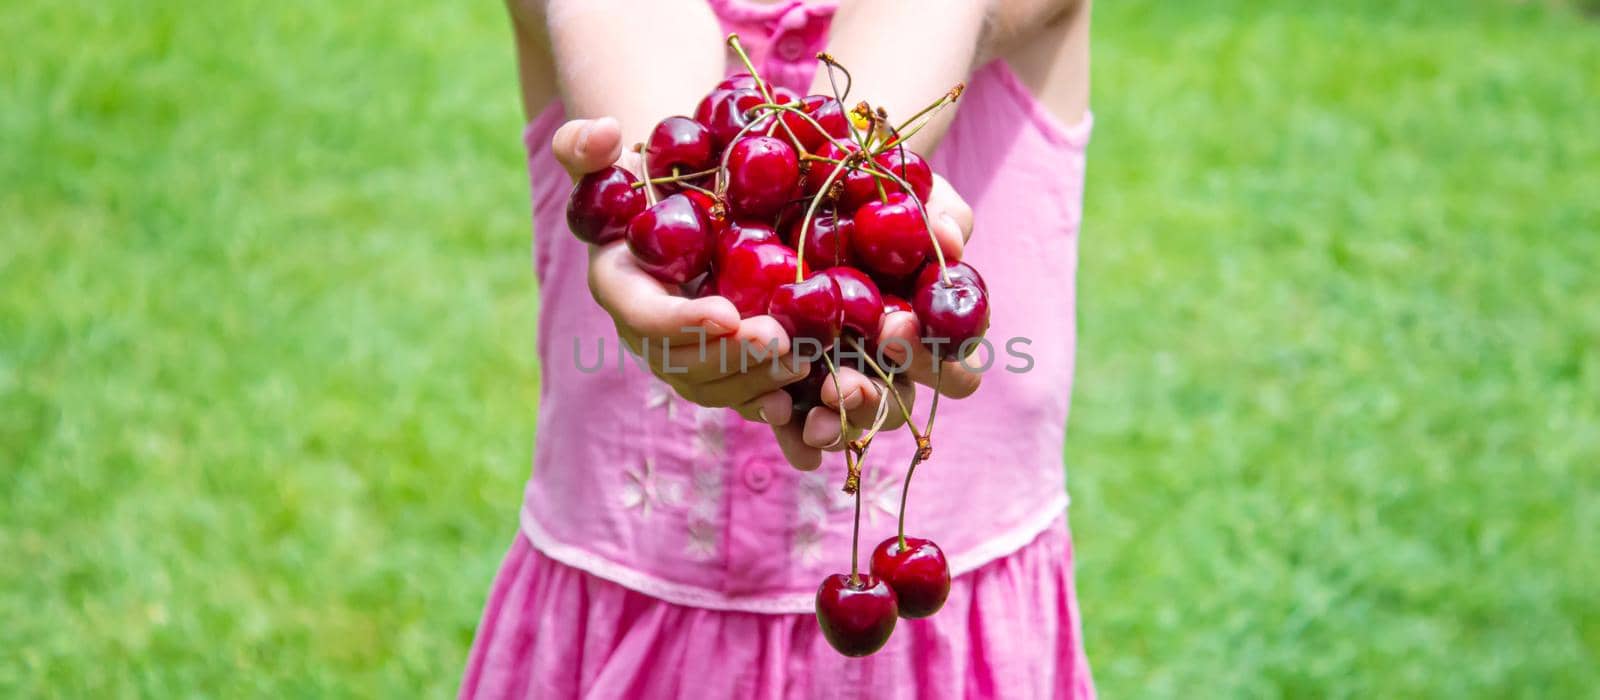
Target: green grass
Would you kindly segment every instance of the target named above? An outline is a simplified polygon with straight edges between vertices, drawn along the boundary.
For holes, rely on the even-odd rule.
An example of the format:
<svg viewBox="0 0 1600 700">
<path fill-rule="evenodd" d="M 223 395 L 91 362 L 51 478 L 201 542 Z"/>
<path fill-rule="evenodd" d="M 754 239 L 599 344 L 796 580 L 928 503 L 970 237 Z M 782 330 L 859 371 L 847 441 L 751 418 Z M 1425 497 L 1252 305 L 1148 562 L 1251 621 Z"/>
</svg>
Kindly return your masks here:
<svg viewBox="0 0 1600 700">
<path fill-rule="evenodd" d="M 1284 2 L 1101 2 L 1096 21 L 1096 132 L 1083 243 L 1081 364 L 1068 450 L 1088 648 L 1107 697 L 1579 697 L 1600 684 L 1600 26 L 1567 9 L 1484 0 L 1449 4 L 1363 0 L 1290 10 Z M 0 696 L 447 695 L 454 687 L 489 579 L 510 537 L 530 454 L 538 385 L 532 338 L 536 310 L 509 34 L 497 3 L 392 6 L 373 2 L 27 2 L 0 15 L 0 693 Z"/>
</svg>

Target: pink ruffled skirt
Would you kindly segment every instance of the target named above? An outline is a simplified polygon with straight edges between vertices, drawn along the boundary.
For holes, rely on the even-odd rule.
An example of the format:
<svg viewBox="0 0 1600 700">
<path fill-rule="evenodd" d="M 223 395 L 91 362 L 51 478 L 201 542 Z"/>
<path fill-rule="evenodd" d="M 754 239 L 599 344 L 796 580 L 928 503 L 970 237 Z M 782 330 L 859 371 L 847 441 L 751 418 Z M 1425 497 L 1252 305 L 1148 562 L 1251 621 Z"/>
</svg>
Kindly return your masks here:
<svg viewBox="0 0 1600 700">
<path fill-rule="evenodd" d="M 667 603 L 549 559 L 519 534 L 501 566 L 481 620 L 460 689 L 460 698 L 875 698 L 1091 698 L 1095 695 L 1083 647 L 1072 575 L 1072 547 L 1065 520 L 1059 520 L 1021 550 L 954 579 L 951 596 L 940 613 L 926 620 L 901 620 L 886 648 L 861 660 L 842 657 L 826 645 L 811 614 L 766 614 L 716 611 Z"/>
</svg>

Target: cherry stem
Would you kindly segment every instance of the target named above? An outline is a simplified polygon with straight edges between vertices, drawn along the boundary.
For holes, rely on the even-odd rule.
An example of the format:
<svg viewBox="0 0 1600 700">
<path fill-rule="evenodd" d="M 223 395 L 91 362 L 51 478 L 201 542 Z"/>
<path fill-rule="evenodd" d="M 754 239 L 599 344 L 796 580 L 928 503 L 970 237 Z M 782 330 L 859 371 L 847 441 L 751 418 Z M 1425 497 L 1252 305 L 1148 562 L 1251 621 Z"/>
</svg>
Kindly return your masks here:
<svg viewBox="0 0 1600 700">
<path fill-rule="evenodd" d="M 918 131 L 932 121 L 943 108 L 956 102 L 964 91 L 965 87 L 963 83 L 958 83 L 950 91 L 906 120 L 892 131 L 896 135 L 883 144 L 880 152 L 897 143 L 902 143 L 910 138 Z M 908 133 L 904 133 L 914 122 L 927 115 L 926 120 L 919 124 Z"/>
<path fill-rule="evenodd" d="M 913 457 L 903 482 L 902 492 L 898 517 L 898 545 L 902 552 L 906 549 L 905 532 L 906 512 L 908 500 L 909 487 L 914 473 L 917 467 L 922 462 L 920 449 Z"/>
<path fill-rule="evenodd" d="M 846 150 L 846 143 L 831 135 L 814 117 L 795 105 L 789 104 L 780 104 L 773 102 L 767 102 L 752 107 L 749 111 L 764 109 L 771 111 L 781 111 L 793 113 L 808 122 L 830 142 L 841 150 Z M 808 156 L 815 157 L 808 153 L 802 151 L 800 156 L 804 157 Z"/>
<path fill-rule="evenodd" d="M 851 561 L 851 585 L 860 587 L 858 563 L 858 550 L 860 523 L 861 495 L 859 488 L 854 492 L 854 520 L 852 534 Z M 853 452 L 846 451 L 847 464 L 851 472 L 859 473 L 859 463 L 857 463 Z"/>
<path fill-rule="evenodd" d="M 712 175 L 717 173 L 717 169 L 713 168 L 689 173 L 680 173 L 674 167 L 674 174 L 670 176 L 665 176 L 648 180 L 648 184 L 663 184 L 678 182 L 694 179 L 708 175 Z M 632 183 L 633 188 L 643 188 L 647 183 L 644 181 Z"/>
<path fill-rule="evenodd" d="M 814 218 L 815 213 L 831 187 L 833 183 L 844 169 L 836 166 L 830 173 L 813 198 L 802 221 L 800 234 L 796 242 L 796 250 L 803 252 Z M 795 283 L 803 281 L 804 265 L 797 265 Z"/>
<path fill-rule="evenodd" d="M 846 99 L 853 85 L 853 77 L 845 67 L 837 62 L 830 54 L 823 52 L 817 54 L 817 59 L 828 67 L 828 77 L 833 95 L 843 110 Z M 870 137 L 870 131 L 865 137 L 860 133 L 846 112 L 846 124 L 851 133 L 851 138 L 864 150 L 867 145 L 867 141 Z M 846 89 L 841 94 L 834 77 L 834 68 L 844 74 L 846 78 Z"/>
<path fill-rule="evenodd" d="M 919 440 L 923 437 L 918 431 L 908 408 L 901 398 L 899 392 L 894 390 L 894 381 L 886 372 L 866 351 L 859 340 L 850 337 L 849 341 L 858 354 L 862 357 L 879 378 L 889 385 L 888 391 L 892 394 L 897 405 L 907 425 L 915 437 Z"/>
<path fill-rule="evenodd" d="M 830 54 L 823 52 L 817 54 L 816 58 L 828 68 L 828 76 L 831 88 L 835 98 L 842 105 L 848 96 L 853 84 L 853 77 L 845 67 L 834 59 Z M 835 68 L 845 76 L 846 84 L 842 94 L 838 88 L 834 74 Z"/>
<path fill-rule="evenodd" d="M 935 366 L 934 393 L 926 426 L 922 435 L 918 435 L 918 448 L 907 471 L 903 484 L 898 523 L 898 544 L 902 551 L 906 546 L 904 531 L 909 490 L 913 474 L 920 463 L 931 456 L 931 435 L 941 393 L 943 362 L 939 361 Z"/>
<path fill-rule="evenodd" d="M 762 78 L 742 46 L 737 33 L 727 35 L 726 43 L 736 54 L 752 76 L 761 92 L 768 102 L 775 101 L 766 81 Z"/>
<path fill-rule="evenodd" d="M 832 359 L 824 353 L 824 357 L 834 384 L 839 403 L 838 411 L 840 420 L 841 442 L 848 441 L 849 428 L 846 409 L 843 405 L 844 397 L 839 379 L 839 372 Z"/>
<path fill-rule="evenodd" d="M 884 174 L 893 180 L 907 192 L 911 201 L 915 202 L 929 236 L 940 270 L 941 281 L 946 284 L 951 284 L 947 263 L 937 237 L 933 233 L 931 221 L 928 216 L 925 205 L 919 197 L 915 196 L 914 189 L 907 181 L 893 173 L 892 169 Z"/>
<path fill-rule="evenodd" d="M 643 177 L 644 189 L 648 206 L 654 206 L 657 202 L 657 195 L 655 191 L 650 172 L 647 149 L 643 148 L 643 144 L 639 144 L 636 149 L 640 156 Z"/>
</svg>

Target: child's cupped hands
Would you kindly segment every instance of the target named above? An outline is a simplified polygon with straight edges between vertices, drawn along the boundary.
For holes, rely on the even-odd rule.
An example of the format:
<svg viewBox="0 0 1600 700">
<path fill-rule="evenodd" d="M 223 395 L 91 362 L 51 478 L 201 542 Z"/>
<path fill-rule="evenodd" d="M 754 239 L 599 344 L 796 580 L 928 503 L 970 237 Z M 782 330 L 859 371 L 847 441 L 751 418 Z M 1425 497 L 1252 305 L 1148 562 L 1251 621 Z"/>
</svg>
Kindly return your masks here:
<svg viewBox="0 0 1600 700">
<path fill-rule="evenodd" d="M 884 431 L 903 425 L 903 415 L 882 381 L 849 367 L 838 367 L 837 378 L 823 382 L 822 402 L 803 416 L 794 416 L 793 400 L 782 387 L 804 380 L 816 360 L 803 348 L 794 348 L 780 324 L 767 314 L 743 318 L 730 300 L 719 296 L 685 298 L 640 268 L 623 241 L 591 247 L 588 280 L 594 298 L 612 318 L 621 340 L 632 352 L 648 359 L 652 372 L 687 400 L 701 406 L 734 408 L 745 419 L 769 424 L 789 463 L 805 471 L 819 467 L 823 451 L 837 451 L 857 435 L 842 435 L 838 412 L 842 403 L 853 433 L 872 425 L 886 401 Z M 638 173 L 638 153 L 624 150 L 620 124 L 613 118 L 570 120 L 557 131 L 551 144 L 554 156 L 574 178 L 615 164 Z M 919 340 L 916 316 L 901 310 L 885 316 L 878 341 L 887 359 L 907 370 L 896 378 L 894 389 L 908 410 L 916 399 L 912 382 L 934 386 L 936 374 L 934 354 Z M 943 178 L 935 175 L 933 189 L 926 205 L 936 238 L 947 260 L 957 260 L 972 231 L 972 210 Z M 980 376 L 955 362 L 944 362 L 938 384 L 943 395 L 960 399 L 976 391 Z"/>
</svg>

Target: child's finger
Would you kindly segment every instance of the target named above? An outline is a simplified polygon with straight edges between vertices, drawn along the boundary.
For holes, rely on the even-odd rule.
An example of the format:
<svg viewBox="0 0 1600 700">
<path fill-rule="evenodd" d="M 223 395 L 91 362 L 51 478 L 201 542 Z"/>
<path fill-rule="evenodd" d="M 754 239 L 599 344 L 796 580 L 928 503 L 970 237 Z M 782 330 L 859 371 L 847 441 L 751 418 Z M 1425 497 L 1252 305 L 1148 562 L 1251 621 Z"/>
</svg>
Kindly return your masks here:
<svg viewBox="0 0 1600 700">
<path fill-rule="evenodd" d="M 731 375 L 724 378 L 698 382 L 690 380 L 681 383 L 681 393 L 692 402 L 704 406 L 741 406 L 756 398 L 804 379 L 810 367 L 803 363 L 797 363 L 786 357 L 770 363 L 751 367 L 748 371 Z"/>
<path fill-rule="evenodd" d="M 841 404 L 839 391 L 843 391 L 843 404 L 852 429 L 864 430 L 874 423 L 878 415 L 880 402 L 890 402 L 884 428 L 890 430 L 904 423 L 904 419 L 900 407 L 894 404 L 895 398 L 886 392 L 881 382 L 849 367 L 840 367 L 837 387 L 831 378 L 823 382 L 821 397 L 823 404 L 837 410 Z M 902 395 L 908 411 L 913 404 L 906 396 Z M 837 415 L 833 419 L 837 424 Z"/>
<path fill-rule="evenodd" d="M 960 260 L 966 242 L 971 236 L 973 229 L 973 215 L 971 207 L 965 201 L 942 176 L 934 175 L 933 187 L 926 205 L 932 230 L 948 263 Z"/>
<path fill-rule="evenodd" d="M 921 341 L 915 315 L 908 312 L 900 311 L 891 314 L 884 319 L 879 345 L 886 360 L 896 367 L 904 368 L 908 377 L 914 382 L 931 387 L 937 383 L 941 394 L 948 397 L 959 399 L 969 396 L 977 390 L 982 376 L 963 367 L 960 362 L 939 362 L 939 378 L 935 374 L 936 360 L 929 347 Z M 905 353 L 909 348 L 910 356 Z"/>
<path fill-rule="evenodd" d="M 811 409 L 806 418 L 802 434 L 804 445 L 821 450 L 834 450 L 843 446 L 844 440 L 839 420 L 839 415 L 836 408 L 825 406 L 818 406 Z"/>
<path fill-rule="evenodd" d="M 793 422 L 780 426 L 772 426 L 774 436 L 787 460 L 797 469 L 804 471 L 813 471 L 821 465 L 822 457 L 821 451 L 804 443 L 801 424 Z"/>
<path fill-rule="evenodd" d="M 602 117 L 594 120 L 580 119 L 568 121 L 558 129 L 552 139 L 552 153 L 573 178 L 605 168 L 616 162 L 621 152 L 621 136 L 620 125 L 616 119 L 611 117 Z"/>
<path fill-rule="evenodd" d="M 726 336 L 740 330 L 739 312 L 728 299 L 715 296 L 691 299 L 674 295 L 656 279 L 640 269 L 625 245 L 613 244 L 593 250 L 591 255 L 589 281 L 593 297 L 612 317 L 624 334 L 648 340 L 658 349 L 664 339 L 669 346 L 700 342 L 701 338 Z"/>
<path fill-rule="evenodd" d="M 705 338 L 696 337 L 675 346 L 667 343 L 664 355 L 662 339 L 651 339 L 652 360 L 661 371 L 679 374 L 686 382 L 708 382 L 747 373 L 770 371 L 770 366 L 777 361 L 787 376 L 797 371 L 802 378 L 809 364 L 791 355 L 787 336 L 774 319 L 764 315 L 742 320 L 735 333 L 718 338 L 707 334 Z M 691 325 L 691 333 L 698 334 Z"/>
<path fill-rule="evenodd" d="M 786 391 L 771 391 L 736 408 L 737 412 L 748 421 L 764 423 L 774 427 L 780 427 L 790 424 L 793 406 L 792 399 Z"/>
</svg>

